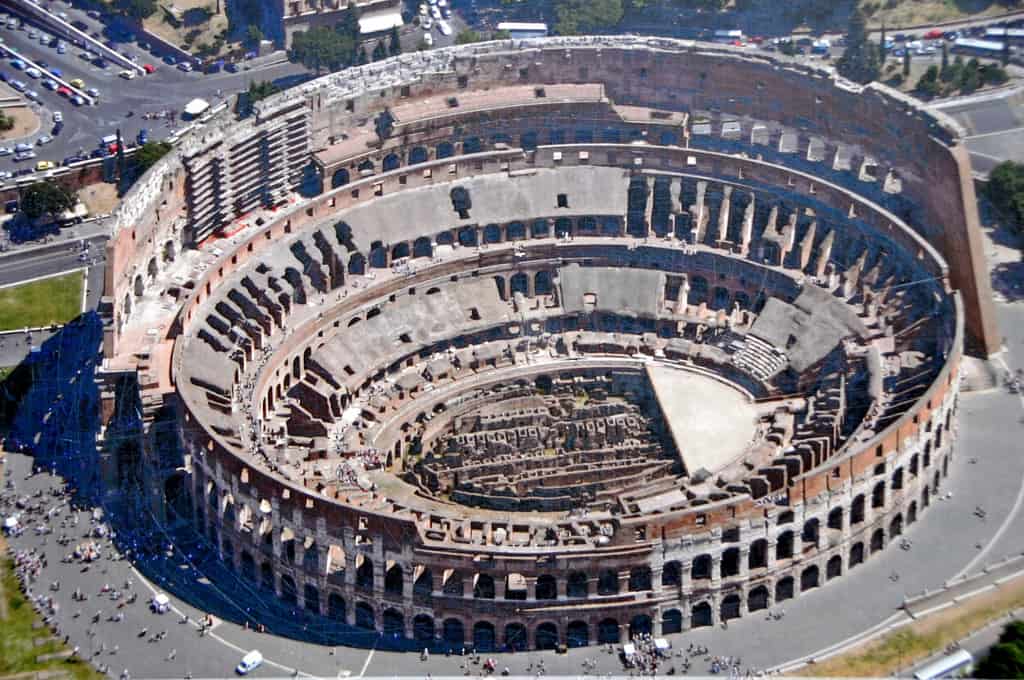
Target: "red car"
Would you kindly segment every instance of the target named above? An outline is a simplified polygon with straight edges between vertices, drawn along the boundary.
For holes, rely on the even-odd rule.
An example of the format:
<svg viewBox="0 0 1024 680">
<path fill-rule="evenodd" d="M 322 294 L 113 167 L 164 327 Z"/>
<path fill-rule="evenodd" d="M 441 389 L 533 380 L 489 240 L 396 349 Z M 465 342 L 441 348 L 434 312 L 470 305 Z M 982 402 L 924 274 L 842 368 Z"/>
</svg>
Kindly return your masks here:
<svg viewBox="0 0 1024 680">
<path fill-rule="evenodd" d="M 924 39 L 931 40 L 940 39 L 944 37 L 944 33 L 938 29 L 932 29 L 924 34 Z"/>
<path fill-rule="evenodd" d="M 70 97 L 72 95 L 72 91 L 66 87 L 62 86 L 57 89 L 57 93 L 62 96 L 66 97 Z"/>
<path fill-rule="evenodd" d="M 148 74 L 152 74 L 156 69 L 156 67 L 151 64 L 145 63 L 142 67 L 144 71 Z"/>
</svg>

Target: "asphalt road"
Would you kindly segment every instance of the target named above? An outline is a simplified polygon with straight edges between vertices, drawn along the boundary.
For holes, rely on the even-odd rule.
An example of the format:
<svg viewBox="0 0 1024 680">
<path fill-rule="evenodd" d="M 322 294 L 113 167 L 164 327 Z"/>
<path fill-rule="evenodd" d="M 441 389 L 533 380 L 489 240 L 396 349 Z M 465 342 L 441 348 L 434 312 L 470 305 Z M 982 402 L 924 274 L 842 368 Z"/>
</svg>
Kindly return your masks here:
<svg viewBox="0 0 1024 680">
<path fill-rule="evenodd" d="M 96 149 L 100 138 L 121 129 L 123 138 L 133 143 L 140 129 L 147 128 L 153 141 L 169 135 L 172 127 L 164 120 L 143 120 L 143 114 L 169 110 L 181 115 L 184 105 L 197 96 L 214 103 L 235 92 L 246 89 L 252 80 L 271 80 L 307 72 L 301 65 L 285 63 L 237 73 L 220 72 L 216 74 L 186 73 L 166 64 L 134 43 L 114 44 L 117 50 L 135 56 L 139 64 L 150 63 L 158 68 L 155 73 L 128 81 L 117 76 L 121 69 L 112 64 L 104 70 L 78 57 L 83 50 L 69 44 L 65 55 L 28 38 L 28 24 L 21 31 L 0 27 L 0 36 L 8 46 L 36 61 L 42 60 L 50 66 L 59 68 L 66 79 L 82 78 L 87 88 L 94 87 L 100 91 L 99 105 L 76 107 L 68 100 L 44 88 L 36 81 L 10 66 L 9 59 L 0 63 L 0 70 L 12 78 L 23 80 L 40 94 L 40 102 L 32 107 L 40 115 L 43 125 L 40 131 L 25 140 L 6 140 L 1 146 L 12 146 L 20 141 L 34 140 L 52 131 L 52 111 L 60 110 L 64 117 L 63 131 L 49 144 L 36 149 L 38 158 L 17 165 L 11 156 L 0 158 L 0 170 L 10 170 L 43 160 L 59 162 L 68 156 Z M 89 32 L 107 40 L 102 22 L 89 18 L 83 10 L 56 1 L 50 3 L 50 9 L 67 13 L 70 21 L 83 21 L 89 28 Z"/>
</svg>

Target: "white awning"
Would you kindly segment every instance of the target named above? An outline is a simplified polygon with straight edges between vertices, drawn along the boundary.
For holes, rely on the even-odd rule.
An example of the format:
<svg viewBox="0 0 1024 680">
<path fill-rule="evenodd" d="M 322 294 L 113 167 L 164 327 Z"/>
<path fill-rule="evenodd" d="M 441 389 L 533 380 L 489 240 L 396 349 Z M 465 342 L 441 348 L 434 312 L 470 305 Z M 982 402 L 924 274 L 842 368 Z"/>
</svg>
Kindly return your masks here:
<svg viewBox="0 0 1024 680">
<path fill-rule="evenodd" d="M 387 31 L 394 27 L 401 27 L 403 24 L 401 13 L 397 11 L 386 11 L 375 13 L 367 13 L 361 16 L 358 20 L 361 34 L 372 34 Z"/>
<path fill-rule="evenodd" d="M 205 112 L 210 106 L 209 102 L 200 98 L 196 98 L 187 103 L 183 111 L 190 116 L 198 116 Z"/>
</svg>

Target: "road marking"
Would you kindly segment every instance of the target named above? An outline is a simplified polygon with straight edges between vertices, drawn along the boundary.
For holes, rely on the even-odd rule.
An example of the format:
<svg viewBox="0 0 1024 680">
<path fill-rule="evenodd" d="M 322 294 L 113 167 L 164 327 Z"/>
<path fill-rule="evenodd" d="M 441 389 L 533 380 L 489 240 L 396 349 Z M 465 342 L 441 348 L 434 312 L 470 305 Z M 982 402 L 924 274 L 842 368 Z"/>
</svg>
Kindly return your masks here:
<svg viewBox="0 0 1024 680">
<path fill-rule="evenodd" d="M 376 643 L 376 639 L 370 651 L 367 656 L 362 668 L 357 678 L 363 678 L 371 661 L 375 651 Z"/>
</svg>

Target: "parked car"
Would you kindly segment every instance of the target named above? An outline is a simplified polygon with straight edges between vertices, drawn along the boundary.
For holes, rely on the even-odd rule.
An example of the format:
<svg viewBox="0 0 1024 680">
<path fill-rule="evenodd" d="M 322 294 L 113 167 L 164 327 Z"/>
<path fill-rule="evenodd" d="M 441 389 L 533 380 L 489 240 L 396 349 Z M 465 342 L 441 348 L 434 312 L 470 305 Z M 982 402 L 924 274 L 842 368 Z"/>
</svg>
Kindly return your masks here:
<svg viewBox="0 0 1024 680">
<path fill-rule="evenodd" d="M 14 152 L 13 151 L 10 147 L 0 147 L 0 156 L 5 156 L 10 155 Z"/>
<path fill-rule="evenodd" d="M 58 83 L 52 79 L 46 78 L 41 81 L 42 86 L 47 89 L 51 91 L 56 91 L 58 88 Z"/>
<path fill-rule="evenodd" d="M 259 667 L 263 662 L 263 658 L 261 654 L 258 650 L 252 650 L 245 655 L 235 669 L 239 675 L 245 675 Z"/>
<path fill-rule="evenodd" d="M 11 60 L 11 66 L 17 70 L 24 70 L 27 66 L 26 62 L 20 59 L 15 58 Z"/>
<path fill-rule="evenodd" d="M 86 159 L 82 157 L 77 155 L 72 155 L 64 158 L 61 164 L 64 166 L 68 166 Z"/>
<path fill-rule="evenodd" d="M 54 125 L 51 129 L 51 135 L 56 136 L 62 132 L 64 124 L 63 122 L 59 122 L 54 124 Z"/>
<path fill-rule="evenodd" d="M 62 78 L 63 76 L 63 72 L 58 68 L 53 68 L 48 69 L 48 70 L 51 75 L 58 78 Z"/>
<path fill-rule="evenodd" d="M 56 167 L 56 165 L 53 161 L 44 160 L 37 162 L 35 170 L 39 172 L 50 170 Z"/>
<path fill-rule="evenodd" d="M 23 81 L 17 80 L 13 80 L 9 83 L 11 87 L 20 92 L 25 92 L 27 85 Z"/>
<path fill-rule="evenodd" d="M 27 90 L 24 95 L 29 99 L 35 101 L 39 101 L 39 93 L 35 90 Z"/>
<path fill-rule="evenodd" d="M 42 77 L 42 72 L 38 69 L 33 67 L 33 68 L 26 69 L 25 74 L 34 79 L 38 79 Z"/>
<path fill-rule="evenodd" d="M 184 72 L 190 72 L 194 69 L 191 64 L 187 62 L 182 62 L 177 65 L 178 69 Z"/>
<path fill-rule="evenodd" d="M 70 97 L 72 94 L 72 90 L 64 86 L 59 86 L 56 91 L 58 95 L 66 97 Z"/>
<path fill-rule="evenodd" d="M 438 21 L 438 26 L 441 33 L 445 36 L 450 36 L 452 33 L 452 29 L 448 21 L 444 20 Z"/>
<path fill-rule="evenodd" d="M 119 72 L 120 77 L 127 80 L 131 80 L 135 78 L 137 74 L 132 70 L 126 69 Z"/>
<path fill-rule="evenodd" d="M 92 97 L 97 98 L 100 96 L 100 92 L 98 89 L 94 88 L 88 88 L 86 91 L 87 94 Z"/>
<path fill-rule="evenodd" d="M 109 65 L 108 61 L 102 57 L 98 57 L 92 60 L 92 64 L 102 69 L 106 69 Z"/>
<path fill-rule="evenodd" d="M 52 137 L 48 135 L 44 135 L 39 137 L 36 141 L 36 146 L 48 144 L 53 141 Z"/>
<path fill-rule="evenodd" d="M 81 106 L 86 104 L 85 99 L 79 95 L 75 95 L 71 98 L 71 102 L 76 106 Z"/>
<path fill-rule="evenodd" d="M 53 111 L 52 118 L 53 122 L 58 123 L 63 121 L 63 116 L 61 111 Z"/>
<path fill-rule="evenodd" d="M 225 66 L 225 70 L 231 73 L 236 73 L 240 70 L 238 64 L 234 63 L 235 62 L 230 62 Z"/>
<path fill-rule="evenodd" d="M 139 146 L 146 144 L 149 140 L 149 134 L 147 128 L 141 128 L 137 136 L 137 142 Z"/>
<path fill-rule="evenodd" d="M 65 54 L 67 51 L 67 46 L 66 44 L 62 42 L 58 42 L 57 46 L 57 50 L 58 54 Z"/>
<path fill-rule="evenodd" d="M 36 157 L 36 153 L 33 151 L 26 151 L 15 154 L 13 161 L 19 162 L 32 159 Z"/>
<path fill-rule="evenodd" d="M 9 171 L 0 171 L 0 180 L 4 180 L 9 179 L 13 177 L 13 172 Z"/>
<path fill-rule="evenodd" d="M 75 78 L 69 81 L 70 85 L 76 88 L 81 89 L 85 87 L 84 81 L 79 78 Z"/>
<path fill-rule="evenodd" d="M 176 63 L 174 56 L 170 55 L 168 55 L 163 58 L 164 62 L 169 65 L 175 65 Z"/>
<path fill-rule="evenodd" d="M 151 64 L 145 62 L 142 66 L 143 70 L 148 74 L 151 74 L 155 72 L 156 68 L 156 67 Z"/>
</svg>

